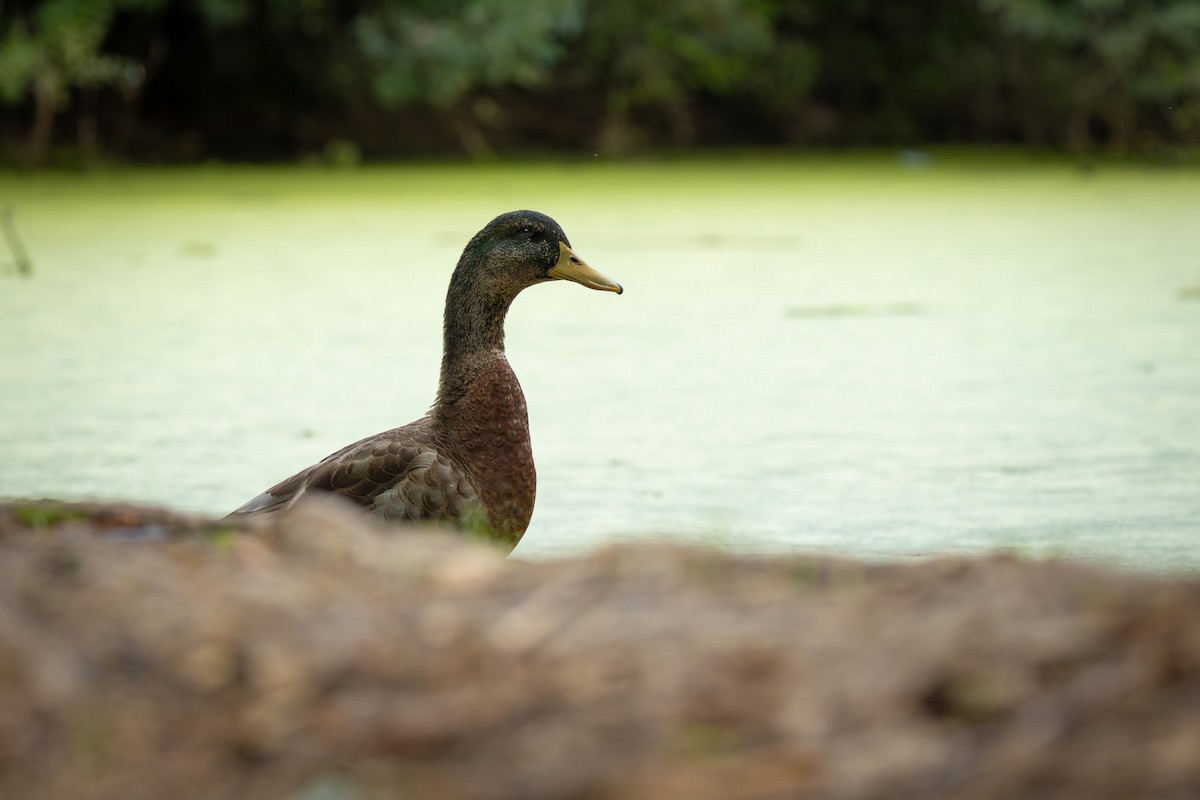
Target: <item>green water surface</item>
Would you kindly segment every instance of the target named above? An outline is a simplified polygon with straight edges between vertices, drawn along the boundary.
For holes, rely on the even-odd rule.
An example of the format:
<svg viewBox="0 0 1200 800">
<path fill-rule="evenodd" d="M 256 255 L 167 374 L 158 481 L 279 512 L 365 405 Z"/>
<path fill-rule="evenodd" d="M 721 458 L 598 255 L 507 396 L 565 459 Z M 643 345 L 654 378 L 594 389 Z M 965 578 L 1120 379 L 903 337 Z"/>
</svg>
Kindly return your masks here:
<svg viewBox="0 0 1200 800">
<path fill-rule="evenodd" d="M 509 317 L 508 350 L 528 397 L 539 482 L 536 514 L 517 555 L 533 557 L 580 551 L 607 541 L 652 538 L 705 541 L 753 551 L 819 551 L 890 557 L 1012 548 L 1157 568 L 1200 568 L 1200 171 L 1129 165 L 1082 170 L 1066 162 L 939 156 L 915 170 L 887 154 L 837 159 L 758 157 L 634 164 L 595 163 L 376 167 L 352 172 L 226 168 L 0 176 L 0 204 L 11 205 L 36 272 L 27 279 L 0 263 L 0 496 L 115 497 L 221 514 L 349 441 L 420 417 L 434 398 L 445 282 L 466 239 L 500 211 L 533 207 L 559 219 L 580 255 L 627 287 L 621 297 L 562 283 L 535 287 L 519 297 Z"/>
</svg>

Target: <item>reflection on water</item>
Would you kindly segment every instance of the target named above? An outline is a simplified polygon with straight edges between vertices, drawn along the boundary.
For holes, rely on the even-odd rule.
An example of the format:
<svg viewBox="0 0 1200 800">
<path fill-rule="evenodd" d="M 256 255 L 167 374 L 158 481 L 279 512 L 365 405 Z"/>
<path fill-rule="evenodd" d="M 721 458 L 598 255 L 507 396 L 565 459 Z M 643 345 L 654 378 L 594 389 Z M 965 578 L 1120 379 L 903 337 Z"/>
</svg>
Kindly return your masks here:
<svg viewBox="0 0 1200 800">
<path fill-rule="evenodd" d="M 0 275 L 0 495 L 125 497 L 220 514 L 352 439 L 417 418 L 432 400 L 439 358 L 441 304 L 450 270 L 467 238 L 499 211 L 531 206 L 557 217 L 584 258 L 626 285 L 620 298 L 561 284 L 534 287 L 519 298 L 509 318 L 509 354 L 528 394 L 539 475 L 538 509 L 518 555 L 532 558 L 579 550 L 613 539 L 684 538 L 755 550 L 823 550 L 879 557 L 1010 548 L 1029 553 L 1066 553 L 1152 567 L 1200 567 L 1200 275 L 1197 174 L 1124 168 L 1077 176 L 1069 167 L 937 167 L 916 175 L 879 163 L 744 162 L 702 165 L 382 169 L 350 174 L 257 171 L 0 178 L 0 201 L 14 203 L 37 273 L 30 279 Z"/>
</svg>

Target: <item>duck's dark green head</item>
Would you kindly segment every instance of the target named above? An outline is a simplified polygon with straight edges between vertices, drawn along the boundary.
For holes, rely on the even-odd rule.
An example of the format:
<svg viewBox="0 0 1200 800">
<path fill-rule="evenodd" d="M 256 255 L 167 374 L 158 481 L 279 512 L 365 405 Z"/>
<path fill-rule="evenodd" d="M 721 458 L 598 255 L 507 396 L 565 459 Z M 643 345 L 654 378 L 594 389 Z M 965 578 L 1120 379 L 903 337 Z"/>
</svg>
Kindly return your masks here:
<svg viewBox="0 0 1200 800">
<path fill-rule="evenodd" d="M 556 221 L 546 215 L 533 211 L 523 210 L 501 214 L 471 239 L 463 253 L 456 275 L 464 271 L 475 273 L 474 277 L 499 289 L 503 286 L 514 294 L 527 286 L 546 281 L 561 279 L 572 281 L 592 289 L 622 293 L 622 287 L 588 265 L 572 251 L 567 237 Z"/>
</svg>

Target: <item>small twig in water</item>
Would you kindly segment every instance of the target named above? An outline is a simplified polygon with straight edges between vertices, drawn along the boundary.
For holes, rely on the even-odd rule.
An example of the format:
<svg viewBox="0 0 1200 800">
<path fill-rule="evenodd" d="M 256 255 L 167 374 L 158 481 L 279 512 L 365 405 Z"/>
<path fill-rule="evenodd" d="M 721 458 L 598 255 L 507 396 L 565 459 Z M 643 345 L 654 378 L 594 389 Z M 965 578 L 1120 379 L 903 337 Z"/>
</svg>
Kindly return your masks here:
<svg viewBox="0 0 1200 800">
<path fill-rule="evenodd" d="M 33 265 L 23 244 L 17 232 L 13 217 L 13 210 L 11 206 L 6 206 L 0 212 L 0 228 L 9 249 L 13 256 L 18 273 L 25 276 L 31 275 L 33 271 Z"/>
</svg>

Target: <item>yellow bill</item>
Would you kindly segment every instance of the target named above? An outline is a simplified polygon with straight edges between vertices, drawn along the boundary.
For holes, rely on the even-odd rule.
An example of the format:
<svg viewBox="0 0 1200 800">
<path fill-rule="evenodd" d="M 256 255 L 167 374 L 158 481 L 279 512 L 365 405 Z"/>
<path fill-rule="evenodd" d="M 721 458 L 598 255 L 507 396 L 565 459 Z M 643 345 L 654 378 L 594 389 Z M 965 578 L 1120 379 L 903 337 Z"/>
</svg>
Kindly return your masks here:
<svg viewBox="0 0 1200 800">
<path fill-rule="evenodd" d="M 569 280 L 593 289 L 614 292 L 620 295 L 623 291 L 622 286 L 591 267 L 574 253 L 565 243 L 560 242 L 560 256 L 555 266 L 549 271 L 549 275 L 554 278 Z"/>
</svg>

